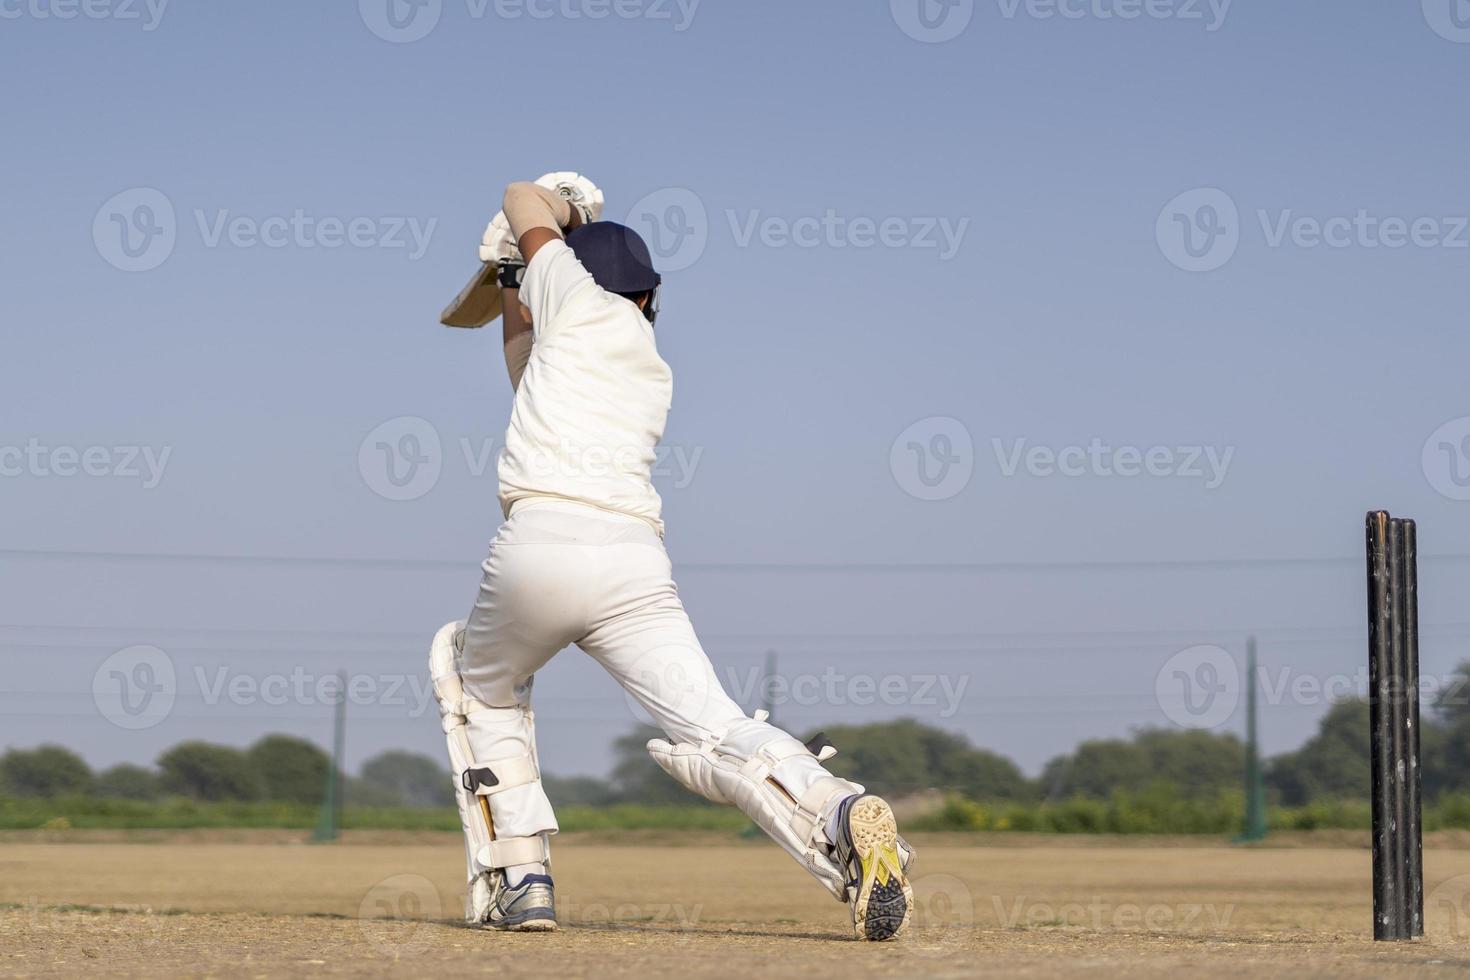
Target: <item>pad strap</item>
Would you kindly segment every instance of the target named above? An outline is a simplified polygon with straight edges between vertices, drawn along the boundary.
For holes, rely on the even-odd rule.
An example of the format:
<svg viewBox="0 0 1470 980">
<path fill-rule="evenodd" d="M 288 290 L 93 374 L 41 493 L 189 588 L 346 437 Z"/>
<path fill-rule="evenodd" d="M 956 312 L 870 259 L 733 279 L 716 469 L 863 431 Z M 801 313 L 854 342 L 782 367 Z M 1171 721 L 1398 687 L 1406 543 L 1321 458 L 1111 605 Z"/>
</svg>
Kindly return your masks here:
<svg viewBox="0 0 1470 980">
<path fill-rule="evenodd" d="M 476 764 L 462 773 L 462 785 L 466 791 L 479 796 L 492 796 L 510 789 L 539 781 L 539 774 L 534 759 L 528 755 L 519 757 L 495 760 Z"/>
<path fill-rule="evenodd" d="M 545 863 L 550 859 L 549 846 L 545 835 L 530 837 L 508 838 L 495 839 L 487 845 L 480 848 L 476 858 L 482 866 L 492 868 L 502 868 L 525 864 Z"/>
<path fill-rule="evenodd" d="M 791 821 L 793 829 L 804 839 L 809 841 L 813 839 L 823 812 L 834 799 L 840 799 L 853 793 L 853 783 L 833 777 L 816 781 L 801 795 Z"/>
</svg>

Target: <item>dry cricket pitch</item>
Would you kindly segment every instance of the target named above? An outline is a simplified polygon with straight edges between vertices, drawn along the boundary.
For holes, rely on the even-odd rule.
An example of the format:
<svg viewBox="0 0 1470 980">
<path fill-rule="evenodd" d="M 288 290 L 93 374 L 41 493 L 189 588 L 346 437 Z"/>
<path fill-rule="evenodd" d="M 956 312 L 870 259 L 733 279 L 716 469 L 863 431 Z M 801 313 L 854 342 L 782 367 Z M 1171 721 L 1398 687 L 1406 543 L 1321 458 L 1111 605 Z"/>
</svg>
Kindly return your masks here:
<svg viewBox="0 0 1470 980">
<path fill-rule="evenodd" d="M 562 931 L 549 935 L 507 935 L 468 929 L 460 924 L 462 848 L 451 835 L 349 835 L 345 843 L 312 847 L 283 832 L 126 835 L 71 832 L 58 839 L 11 833 L 0 842 L 0 976 L 274 977 L 531 975 L 556 980 L 578 977 L 871 976 L 1266 976 L 1376 977 L 1470 974 L 1470 850 L 1431 847 L 1425 857 L 1428 940 L 1406 945 L 1370 942 L 1369 851 L 1360 845 L 1241 849 L 1205 842 L 980 837 L 916 838 L 918 911 L 911 929 L 896 943 L 870 944 L 851 941 L 846 912 L 770 843 L 704 836 L 595 838 L 568 834 L 558 840 L 554 860 Z"/>
</svg>

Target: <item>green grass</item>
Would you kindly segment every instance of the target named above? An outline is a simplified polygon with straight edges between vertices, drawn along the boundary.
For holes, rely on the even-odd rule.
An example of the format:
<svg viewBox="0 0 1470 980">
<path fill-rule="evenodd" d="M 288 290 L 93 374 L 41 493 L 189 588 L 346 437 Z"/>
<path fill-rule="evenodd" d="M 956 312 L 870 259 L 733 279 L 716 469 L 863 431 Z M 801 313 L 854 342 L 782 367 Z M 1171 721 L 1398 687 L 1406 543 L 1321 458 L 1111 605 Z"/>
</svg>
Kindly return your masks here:
<svg viewBox="0 0 1470 980">
<path fill-rule="evenodd" d="M 52 798 L 0 798 L 0 829 L 147 829 L 250 828 L 313 829 L 319 812 L 315 805 L 274 802 L 203 802 L 177 798 L 161 801 L 140 801 L 73 796 Z M 604 807 L 574 806 L 558 809 L 558 820 L 563 831 L 646 830 L 701 830 L 738 832 L 750 824 L 746 817 L 732 809 L 695 806 L 649 806 L 622 804 Z M 346 807 L 343 816 L 344 830 L 424 830 L 459 831 L 458 810 L 448 808 Z"/>
<path fill-rule="evenodd" d="M 1194 834 L 1230 837 L 1243 823 L 1243 805 L 1239 793 L 1201 800 L 1183 799 L 1164 789 L 1142 794 L 1118 794 L 1108 800 L 1077 799 L 1040 803 L 997 802 L 982 803 L 951 795 L 939 810 L 905 823 L 905 831 L 1020 832 L 1067 834 Z M 0 829 L 129 829 L 270 828 L 308 830 L 316 825 L 318 810 L 315 805 L 272 802 L 201 802 L 178 798 L 159 801 L 139 801 L 72 796 L 46 799 L 0 797 Z M 731 807 L 618 805 L 568 806 L 557 811 L 564 832 L 638 830 L 739 832 L 750 827 L 748 819 Z M 1370 813 L 1367 801 L 1341 801 L 1268 809 L 1268 824 L 1272 830 L 1369 829 Z M 347 807 L 343 819 L 344 829 L 458 831 L 458 812 L 449 808 Z M 1424 830 L 1470 828 L 1470 793 L 1445 797 L 1424 808 Z"/>
</svg>

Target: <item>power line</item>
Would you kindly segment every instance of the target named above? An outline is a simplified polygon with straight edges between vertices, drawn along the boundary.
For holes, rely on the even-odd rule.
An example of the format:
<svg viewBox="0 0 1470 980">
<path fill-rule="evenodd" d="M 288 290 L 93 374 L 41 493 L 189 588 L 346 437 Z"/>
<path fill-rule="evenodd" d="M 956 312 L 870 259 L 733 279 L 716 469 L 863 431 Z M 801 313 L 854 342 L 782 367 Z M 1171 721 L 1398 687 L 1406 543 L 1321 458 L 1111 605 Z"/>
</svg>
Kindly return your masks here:
<svg viewBox="0 0 1470 980">
<path fill-rule="evenodd" d="M 1269 568 L 1294 569 L 1362 565 L 1362 557 L 1297 557 L 1281 556 L 1190 559 L 1134 559 L 972 562 L 677 562 L 676 568 L 683 571 L 712 572 L 964 573 L 1074 571 L 1250 569 Z M 0 559 L 72 561 L 76 560 L 157 563 L 189 563 L 433 571 L 450 570 L 461 571 L 484 560 L 479 557 L 458 560 L 366 557 L 336 557 L 221 554 L 174 552 L 146 553 L 142 552 L 0 549 Z M 1419 556 L 1420 563 L 1470 562 L 1470 552 Z"/>
</svg>

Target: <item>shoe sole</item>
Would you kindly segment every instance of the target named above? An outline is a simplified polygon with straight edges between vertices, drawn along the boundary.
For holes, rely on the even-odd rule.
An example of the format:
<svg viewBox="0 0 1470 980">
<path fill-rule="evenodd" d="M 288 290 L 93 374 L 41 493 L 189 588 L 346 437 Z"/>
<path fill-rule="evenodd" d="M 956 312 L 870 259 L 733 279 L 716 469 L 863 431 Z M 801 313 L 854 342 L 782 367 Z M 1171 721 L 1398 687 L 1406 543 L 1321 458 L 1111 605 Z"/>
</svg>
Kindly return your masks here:
<svg viewBox="0 0 1470 980">
<path fill-rule="evenodd" d="M 861 866 L 860 886 L 853 905 L 854 928 L 857 939 L 883 941 L 896 937 L 909 921 L 913 908 L 912 889 L 903 871 L 897 848 L 898 833 L 896 820 L 888 804 L 880 797 L 868 796 L 855 801 L 847 817 L 855 854 Z"/>
<path fill-rule="evenodd" d="M 528 919 L 523 921 L 511 923 L 485 923 L 484 928 L 494 931 L 507 932 L 553 932 L 558 930 L 557 922 L 553 919 Z"/>
</svg>

